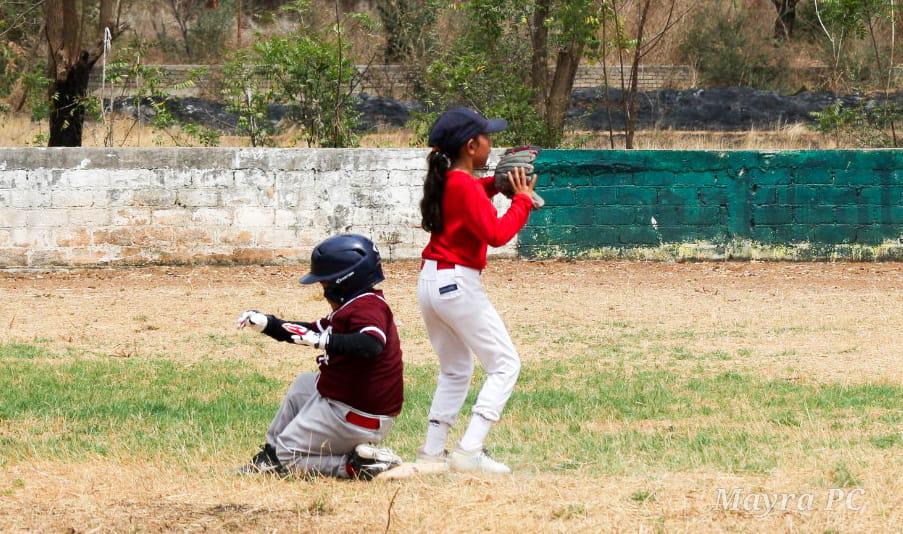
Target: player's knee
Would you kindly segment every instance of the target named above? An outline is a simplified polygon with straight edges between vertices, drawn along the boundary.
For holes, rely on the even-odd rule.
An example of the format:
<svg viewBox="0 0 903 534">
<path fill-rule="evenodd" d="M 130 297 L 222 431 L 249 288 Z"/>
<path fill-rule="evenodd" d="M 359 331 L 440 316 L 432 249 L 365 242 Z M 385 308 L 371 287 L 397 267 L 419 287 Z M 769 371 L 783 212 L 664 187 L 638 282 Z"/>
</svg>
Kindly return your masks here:
<svg viewBox="0 0 903 534">
<path fill-rule="evenodd" d="M 510 364 L 511 370 L 511 374 L 516 378 L 518 377 L 521 369 L 521 361 L 518 355 L 515 353 L 513 358 Z"/>
<path fill-rule="evenodd" d="M 467 360 L 460 362 L 453 366 L 444 366 L 440 369 L 440 373 L 448 380 L 457 382 L 464 381 L 470 382 L 474 369 L 473 359 L 467 359 Z"/>
<path fill-rule="evenodd" d="M 516 379 L 519 375 L 521 367 L 521 361 L 518 354 L 515 351 L 504 355 L 502 359 L 501 372 Z"/>
</svg>

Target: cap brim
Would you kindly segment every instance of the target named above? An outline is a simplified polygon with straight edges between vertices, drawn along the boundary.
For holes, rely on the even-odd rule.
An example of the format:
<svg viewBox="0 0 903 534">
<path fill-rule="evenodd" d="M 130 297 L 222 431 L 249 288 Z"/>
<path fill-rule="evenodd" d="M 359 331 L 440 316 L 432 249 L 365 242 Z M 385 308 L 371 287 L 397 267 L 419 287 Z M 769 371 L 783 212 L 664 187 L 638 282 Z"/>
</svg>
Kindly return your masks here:
<svg viewBox="0 0 903 534">
<path fill-rule="evenodd" d="M 322 280 L 322 278 L 312 274 L 313 273 L 308 273 L 300 278 L 299 282 L 305 285 L 314 283 L 318 282 Z"/>
<path fill-rule="evenodd" d="M 492 119 L 488 120 L 488 124 L 486 129 L 484 133 L 493 133 L 502 131 L 506 129 L 508 124 L 505 119 Z"/>
</svg>

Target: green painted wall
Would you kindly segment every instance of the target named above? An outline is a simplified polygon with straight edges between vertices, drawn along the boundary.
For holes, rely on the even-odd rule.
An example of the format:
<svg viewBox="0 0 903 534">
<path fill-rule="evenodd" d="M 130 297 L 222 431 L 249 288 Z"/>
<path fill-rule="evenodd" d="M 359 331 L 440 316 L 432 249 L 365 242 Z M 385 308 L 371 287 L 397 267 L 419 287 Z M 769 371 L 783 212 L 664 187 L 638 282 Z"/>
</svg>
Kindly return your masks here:
<svg viewBox="0 0 903 534">
<path fill-rule="evenodd" d="M 665 259 L 761 258 L 766 259 L 903 259 L 903 150 L 835 151 L 660 151 L 544 150 L 537 161 L 538 189 L 547 202 L 546 207 L 532 214 L 529 223 L 519 235 L 519 254 L 525 257 L 623 257 Z"/>
</svg>

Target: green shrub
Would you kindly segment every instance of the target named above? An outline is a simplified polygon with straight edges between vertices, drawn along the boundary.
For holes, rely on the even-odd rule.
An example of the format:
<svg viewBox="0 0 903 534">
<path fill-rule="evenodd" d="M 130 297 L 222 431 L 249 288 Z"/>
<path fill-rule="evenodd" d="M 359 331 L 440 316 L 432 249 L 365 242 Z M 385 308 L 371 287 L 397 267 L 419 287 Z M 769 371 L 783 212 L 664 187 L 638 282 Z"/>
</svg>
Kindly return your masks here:
<svg viewBox="0 0 903 534">
<path fill-rule="evenodd" d="M 414 84 L 418 99 L 425 103 L 428 112 L 415 116 L 412 126 L 420 135 L 417 141 L 422 144 L 425 140 L 429 125 L 439 113 L 453 106 L 465 106 L 473 108 L 487 116 L 505 118 L 509 123 L 508 129 L 492 136 L 496 145 L 513 145 L 531 143 L 553 146 L 558 144 L 558 139 L 551 139 L 543 118 L 532 105 L 533 92 L 529 84 L 531 51 L 530 38 L 523 24 L 526 11 L 521 3 L 480 0 L 468 3 L 461 7 L 469 29 L 431 62 L 417 77 Z"/>
</svg>

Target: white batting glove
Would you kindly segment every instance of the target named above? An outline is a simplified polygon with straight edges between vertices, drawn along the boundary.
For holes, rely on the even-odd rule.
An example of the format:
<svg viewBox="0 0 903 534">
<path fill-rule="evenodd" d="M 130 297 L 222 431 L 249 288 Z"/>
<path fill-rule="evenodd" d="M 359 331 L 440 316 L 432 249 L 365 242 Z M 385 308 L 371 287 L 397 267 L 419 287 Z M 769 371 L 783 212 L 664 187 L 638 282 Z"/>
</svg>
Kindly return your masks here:
<svg viewBox="0 0 903 534">
<path fill-rule="evenodd" d="M 242 313 L 235 322 L 236 328 L 241 329 L 245 328 L 247 326 L 259 333 L 265 329 L 268 322 L 267 316 L 255 310 L 249 310 Z"/>
<path fill-rule="evenodd" d="M 297 344 L 310 346 L 321 350 L 325 350 L 329 337 L 329 333 L 318 333 L 299 325 L 290 323 L 286 323 L 282 325 L 285 330 L 292 334 L 291 338 L 293 343 Z"/>
</svg>

